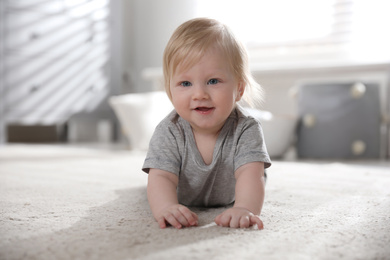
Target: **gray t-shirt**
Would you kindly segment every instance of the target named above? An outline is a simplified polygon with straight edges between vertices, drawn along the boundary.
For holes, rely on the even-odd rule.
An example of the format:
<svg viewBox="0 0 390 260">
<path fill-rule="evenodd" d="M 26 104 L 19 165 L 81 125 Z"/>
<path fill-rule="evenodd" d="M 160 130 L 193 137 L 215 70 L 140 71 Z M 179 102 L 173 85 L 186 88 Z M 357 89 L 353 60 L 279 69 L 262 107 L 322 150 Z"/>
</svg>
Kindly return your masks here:
<svg viewBox="0 0 390 260">
<path fill-rule="evenodd" d="M 232 112 L 226 121 L 220 132 L 215 145 L 211 164 L 206 165 L 197 147 L 193 133 L 190 124 L 179 116 L 174 109 L 157 127 L 151 139 L 148 152 L 142 170 L 148 173 L 151 168 L 161 169 L 172 173 L 178 176 L 179 180 L 177 191 L 179 203 L 188 206 L 225 206 L 235 201 L 235 171 L 241 166 L 248 163 L 257 161 L 265 163 L 265 168 L 270 167 L 271 161 L 267 152 L 260 123 L 253 118 L 247 115 L 241 107 L 237 106 Z"/>
</svg>

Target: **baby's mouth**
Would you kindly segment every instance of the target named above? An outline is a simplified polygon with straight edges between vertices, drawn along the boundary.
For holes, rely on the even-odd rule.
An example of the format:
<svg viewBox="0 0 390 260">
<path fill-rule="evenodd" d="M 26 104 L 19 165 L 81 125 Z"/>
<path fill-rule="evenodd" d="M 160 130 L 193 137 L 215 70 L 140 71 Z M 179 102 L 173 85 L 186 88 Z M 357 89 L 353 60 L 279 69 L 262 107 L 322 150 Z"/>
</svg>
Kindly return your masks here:
<svg viewBox="0 0 390 260">
<path fill-rule="evenodd" d="M 213 107 L 196 107 L 194 110 L 201 113 L 206 113 L 210 112 L 215 108 Z"/>
<path fill-rule="evenodd" d="M 205 107 L 198 107 L 194 109 L 200 111 L 205 112 L 210 110 L 213 108 Z"/>
</svg>

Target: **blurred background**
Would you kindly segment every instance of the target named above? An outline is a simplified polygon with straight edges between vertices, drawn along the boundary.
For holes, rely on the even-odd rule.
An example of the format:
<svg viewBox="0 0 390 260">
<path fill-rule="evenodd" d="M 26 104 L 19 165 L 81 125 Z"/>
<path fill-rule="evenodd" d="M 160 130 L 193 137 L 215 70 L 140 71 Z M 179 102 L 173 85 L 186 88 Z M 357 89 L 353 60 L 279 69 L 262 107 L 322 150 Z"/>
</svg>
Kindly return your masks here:
<svg viewBox="0 0 390 260">
<path fill-rule="evenodd" d="M 83 143 L 124 144 L 130 149 L 147 149 L 147 143 L 154 126 L 163 117 L 158 112 L 171 110 L 169 102 L 163 94 L 161 61 L 164 48 L 175 28 L 185 21 L 195 17 L 208 17 L 217 19 L 228 25 L 247 46 L 253 75 L 265 90 L 265 100 L 257 109 L 257 115 L 262 121 L 269 151 L 273 157 L 285 158 L 289 148 L 294 147 L 301 158 L 389 158 L 390 36 L 387 29 L 390 24 L 390 2 L 386 0 L 235 0 L 0 0 L 0 66 L 1 70 L 0 95 L 0 144 L 23 143 Z"/>
</svg>

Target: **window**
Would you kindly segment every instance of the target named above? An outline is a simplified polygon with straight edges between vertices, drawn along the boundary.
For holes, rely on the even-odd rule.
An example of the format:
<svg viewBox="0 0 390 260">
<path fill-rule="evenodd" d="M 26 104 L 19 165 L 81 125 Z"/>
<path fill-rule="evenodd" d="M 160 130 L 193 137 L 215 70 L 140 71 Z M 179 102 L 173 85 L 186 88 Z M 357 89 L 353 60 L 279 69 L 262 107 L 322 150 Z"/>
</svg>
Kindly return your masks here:
<svg viewBox="0 0 390 260">
<path fill-rule="evenodd" d="M 267 60 L 278 61 L 278 59 L 285 61 L 301 59 L 340 60 L 390 60 L 390 34 L 385 31 L 390 23 L 390 16 L 386 13 L 390 8 L 390 1 L 384 0 L 279 0 L 197 0 L 196 16 L 203 16 L 217 19 L 229 25 L 237 35 L 247 46 L 251 57 L 254 62 Z"/>
</svg>

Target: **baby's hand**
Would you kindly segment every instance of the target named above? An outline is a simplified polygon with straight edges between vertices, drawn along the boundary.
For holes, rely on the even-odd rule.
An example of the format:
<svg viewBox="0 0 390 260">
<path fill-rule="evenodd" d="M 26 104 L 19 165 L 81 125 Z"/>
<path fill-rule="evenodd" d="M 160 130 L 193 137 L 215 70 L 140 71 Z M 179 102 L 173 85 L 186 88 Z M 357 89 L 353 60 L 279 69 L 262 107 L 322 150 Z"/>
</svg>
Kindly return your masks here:
<svg viewBox="0 0 390 260">
<path fill-rule="evenodd" d="M 169 224 L 178 229 L 182 228 L 183 227 L 197 226 L 198 222 L 198 216 L 193 212 L 183 205 L 177 204 L 168 207 L 160 212 L 159 216 L 155 217 L 161 229 L 162 228 L 166 228 L 168 223 Z"/>
<path fill-rule="evenodd" d="M 249 227 L 257 224 L 259 230 L 264 228 L 263 227 L 263 223 L 260 218 L 259 216 L 255 215 L 247 209 L 238 207 L 234 207 L 226 210 L 215 218 L 215 223 L 220 226 L 226 227 L 237 228 L 247 228 Z"/>
</svg>

